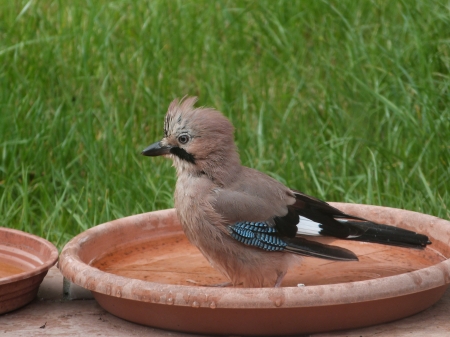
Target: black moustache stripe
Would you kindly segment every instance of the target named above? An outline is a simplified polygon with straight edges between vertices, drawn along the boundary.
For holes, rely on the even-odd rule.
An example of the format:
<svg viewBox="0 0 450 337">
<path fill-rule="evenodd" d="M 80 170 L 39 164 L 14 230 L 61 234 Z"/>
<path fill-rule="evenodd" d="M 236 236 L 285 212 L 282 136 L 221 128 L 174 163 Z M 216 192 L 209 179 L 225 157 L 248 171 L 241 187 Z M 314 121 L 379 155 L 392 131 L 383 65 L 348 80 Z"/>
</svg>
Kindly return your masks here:
<svg viewBox="0 0 450 337">
<path fill-rule="evenodd" d="M 195 159 L 193 155 L 187 152 L 183 149 L 178 147 L 172 147 L 169 152 L 175 155 L 181 159 L 191 163 L 194 164 L 195 164 Z"/>
</svg>

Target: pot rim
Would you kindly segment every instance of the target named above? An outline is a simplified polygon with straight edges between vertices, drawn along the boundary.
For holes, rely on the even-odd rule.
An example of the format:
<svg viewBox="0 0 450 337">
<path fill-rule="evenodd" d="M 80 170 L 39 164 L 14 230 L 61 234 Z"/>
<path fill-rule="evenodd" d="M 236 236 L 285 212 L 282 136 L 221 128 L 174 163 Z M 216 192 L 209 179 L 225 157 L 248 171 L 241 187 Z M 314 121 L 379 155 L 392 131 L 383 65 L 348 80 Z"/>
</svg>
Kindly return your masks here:
<svg viewBox="0 0 450 337">
<path fill-rule="evenodd" d="M 6 277 L 0 278 L 0 285 L 8 284 L 32 277 L 40 274 L 47 271 L 57 262 L 59 253 L 57 248 L 53 244 L 47 240 L 41 237 L 19 230 L 10 228 L 0 227 L 0 232 L 7 233 L 8 235 L 19 236 L 24 237 L 28 239 L 39 243 L 41 247 L 41 252 L 43 247 L 43 249 L 48 251 L 49 255 L 47 259 L 40 258 L 38 255 L 34 255 L 43 263 L 30 270 L 26 270 L 23 272 L 12 275 Z M 2 245 L 7 246 L 5 247 L 11 246 L 23 251 L 18 245 L 11 244 L 7 242 L 2 242 Z"/>
<path fill-rule="evenodd" d="M 105 272 L 91 266 L 80 259 L 79 252 L 88 241 L 98 237 L 108 226 L 130 225 L 126 222 L 140 223 L 148 220 L 148 216 L 154 216 L 165 217 L 176 216 L 174 208 L 152 212 L 138 214 L 108 222 L 91 228 L 73 238 L 62 250 L 59 261 L 59 267 L 64 276 L 75 284 L 97 293 L 133 300 L 163 304 L 183 306 L 192 306 L 193 300 L 208 303 L 214 301 L 222 308 L 273 308 L 274 306 L 295 307 L 324 306 L 377 300 L 411 294 L 447 285 L 450 281 L 450 258 L 434 265 L 414 271 L 376 279 L 325 285 L 316 285 L 301 287 L 261 288 L 224 288 L 165 284 L 129 278 Z M 339 203 L 329 203 L 336 207 L 347 205 L 352 205 L 360 207 L 365 210 L 373 210 L 387 212 L 402 212 L 402 214 L 420 218 L 423 221 L 433 222 L 434 226 L 446 226 L 450 228 L 450 221 L 421 213 L 393 208 L 367 205 Z"/>
</svg>

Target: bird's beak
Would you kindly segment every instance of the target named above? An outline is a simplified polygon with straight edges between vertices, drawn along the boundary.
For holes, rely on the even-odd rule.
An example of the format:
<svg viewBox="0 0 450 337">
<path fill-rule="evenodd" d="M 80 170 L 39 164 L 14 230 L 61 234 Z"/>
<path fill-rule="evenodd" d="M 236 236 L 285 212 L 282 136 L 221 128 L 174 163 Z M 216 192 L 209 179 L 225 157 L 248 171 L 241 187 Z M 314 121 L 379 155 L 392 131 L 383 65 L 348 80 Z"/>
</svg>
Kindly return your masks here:
<svg viewBox="0 0 450 337">
<path fill-rule="evenodd" d="M 168 145 L 166 146 L 161 145 L 161 141 L 159 141 L 152 144 L 143 150 L 141 154 L 147 156 L 158 156 L 170 154 L 170 150 L 172 147 Z"/>
</svg>

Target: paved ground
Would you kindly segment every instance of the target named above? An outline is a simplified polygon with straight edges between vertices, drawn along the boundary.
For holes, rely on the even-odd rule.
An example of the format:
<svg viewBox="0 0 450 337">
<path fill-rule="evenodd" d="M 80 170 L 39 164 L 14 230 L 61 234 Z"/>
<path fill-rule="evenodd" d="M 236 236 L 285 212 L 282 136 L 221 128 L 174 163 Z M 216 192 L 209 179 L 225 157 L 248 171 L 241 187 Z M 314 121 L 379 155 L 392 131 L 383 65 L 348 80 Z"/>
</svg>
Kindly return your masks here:
<svg viewBox="0 0 450 337">
<path fill-rule="evenodd" d="M 110 314 L 103 310 L 91 296 L 83 289 L 72 286 L 70 290 L 71 297 L 79 299 L 69 300 L 65 299 L 63 288 L 63 278 L 58 269 L 54 266 L 49 272 L 41 286 L 37 297 L 33 302 L 26 306 L 13 312 L 0 316 L 0 336 L 110 336 L 151 336 L 164 337 L 195 336 L 176 332 L 161 330 L 143 326 L 125 321 Z M 450 289 L 438 303 L 421 313 L 402 320 L 387 324 L 379 325 L 363 329 L 337 332 L 329 334 L 318 334 L 313 337 L 333 336 L 331 337 L 344 336 L 354 337 L 365 336 L 407 336 L 411 337 L 426 336 L 450 336 Z"/>
</svg>

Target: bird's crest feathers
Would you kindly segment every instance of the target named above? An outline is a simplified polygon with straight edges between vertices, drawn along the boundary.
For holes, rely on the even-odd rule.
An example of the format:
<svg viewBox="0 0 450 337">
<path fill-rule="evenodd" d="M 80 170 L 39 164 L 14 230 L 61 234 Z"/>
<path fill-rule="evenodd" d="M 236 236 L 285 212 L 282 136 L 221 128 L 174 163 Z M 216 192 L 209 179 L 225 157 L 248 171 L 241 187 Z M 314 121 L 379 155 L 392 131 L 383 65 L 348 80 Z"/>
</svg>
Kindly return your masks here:
<svg viewBox="0 0 450 337">
<path fill-rule="evenodd" d="M 202 107 L 195 108 L 194 105 L 197 101 L 197 97 L 183 97 L 185 98 L 173 100 L 169 106 L 165 119 L 164 126 L 164 138 L 163 143 L 172 146 L 171 154 L 183 153 L 183 156 L 178 155 L 181 160 L 175 158 L 174 165 L 180 171 L 193 173 L 195 172 L 205 174 L 222 185 L 233 176 L 235 170 L 240 167 L 240 162 L 234 141 L 234 128 L 230 121 L 220 112 L 212 108 Z M 188 140 L 184 143 L 180 144 L 179 140 L 180 135 L 186 136 Z M 186 158 L 190 159 L 186 163 Z"/>
<path fill-rule="evenodd" d="M 172 124 L 175 116 L 182 117 L 180 116 L 184 114 L 194 110 L 194 106 L 198 99 L 197 97 L 188 97 L 186 96 L 181 99 L 174 99 L 170 104 L 167 113 L 165 117 L 164 128 L 164 134 L 166 138 L 169 134 L 169 128 Z"/>
</svg>

